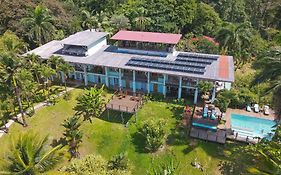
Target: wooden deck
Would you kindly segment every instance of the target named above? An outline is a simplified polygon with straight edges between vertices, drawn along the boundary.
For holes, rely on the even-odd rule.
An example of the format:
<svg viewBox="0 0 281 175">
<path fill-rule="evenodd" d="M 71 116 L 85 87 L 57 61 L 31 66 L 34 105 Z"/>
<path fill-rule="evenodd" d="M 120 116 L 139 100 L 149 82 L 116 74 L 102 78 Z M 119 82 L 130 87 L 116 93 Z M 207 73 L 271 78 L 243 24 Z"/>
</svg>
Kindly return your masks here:
<svg viewBox="0 0 281 175">
<path fill-rule="evenodd" d="M 190 132 L 190 136 L 194 138 L 196 138 L 208 141 L 215 142 L 223 144 L 225 144 L 226 140 L 227 134 L 225 130 L 221 130 L 213 131 L 208 130 L 195 127 L 192 127 Z"/>
<path fill-rule="evenodd" d="M 134 113 L 141 107 L 142 103 L 142 99 L 140 97 L 136 97 L 127 95 L 122 96 L 114 95 L 111 100 L 106 106 L 107 109 L 114 110 L 122 112 L 130 113 Z"/>
</svg>

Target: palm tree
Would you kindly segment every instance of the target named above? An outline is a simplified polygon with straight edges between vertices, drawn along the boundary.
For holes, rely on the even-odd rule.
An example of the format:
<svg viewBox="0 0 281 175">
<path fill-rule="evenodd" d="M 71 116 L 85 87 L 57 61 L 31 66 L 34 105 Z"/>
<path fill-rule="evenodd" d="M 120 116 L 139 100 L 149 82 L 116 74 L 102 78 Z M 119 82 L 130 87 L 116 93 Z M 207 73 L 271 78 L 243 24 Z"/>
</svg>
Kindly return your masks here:
<svg viewBox="0 0 281 175">
<path fill-rule="evenodd" d="M 92 15 L 92 13 L 86 10 L 83 10 L 82 12 L 83 18 L 82 27 L 89 29 L 91 31 L 92 29 L 96 30 L 98 27 L 98 18 L 96 16 Z"/>
<path fill-rule="evenodd" d="M 63 157 L 63 150 L 61 144 L 53 148 L 47 149 L 49 147 L 48 136 L 41 138 L 36 134 L 32 133 L 27 133 L 25 134 L 21 134 L 16 141 L 13 140 L 11 145 L 10 150 L 6 158 L 6 166 L 3 167 L 4 171 L 0 172 L 0 174 L 7 174 L 30 175 L 34 175 L 45 172 L 52 169 Z"/>
<path fill-rule="evenodd" d="M 107 33 L 112 34 L 112 32 L 113 28 L 111 27 L 109 17 L 108 18 L 109 14 L 107 12 L 101 11 L 100 13 L 96 14 L 96 16 L 98 20 L 98 29 L 102 31 L 106 31 Z"/>
<path fill-rule="evenodd" d="M 38 84 L 40 84 L 39 75 L 39 69 L 40 65 L 39 65 L 41 62 L 40 56 L 39 55 L 35 55 L 33 52 L 32 54 L 28 54 L 24 57 L 26 62 L 28 63 L 25 65 L 29 66 L 27 68 L 31 70 L 31 71 L 34 75 L 36 78 Z"/>
<path fill-rule="evenodd" d="M 270 81 L 271 86 L 270 87 L 267 92 L 273 92 L 274 94 L 273 102 L 275 107 L 275 111 L 280 120 L 281 118 L 281 107 L 280 103 L 281 93 L 281 48 L 274 48 L 262 55 L 260 59 L 256 62 L 256 66 L 257 64 L 261 70 L 260 74 L 257 77 L 254 82 L 256 84 L 262 82 Z"/>
<path fill-rule="evenodd" d="M 77 116 L 73 116 L 63 121 L 62 125 L 65 129 L 64 133 L 63 134 L 67 143 L 69 147 L 69 153 L 71 154 L 71 158 L 75 158 L 79 157 L 79 153 L 78 149 L 82 141 L 83 134 L 79 129 L 79 128 L 81 125 L 81 123 L 79 121 L 79 117 Z"/>
<path fill-rule="evenodd" d="M 139 16 L 134 19 L 135 25 L 137 29 L 142 31 L 145 30 L 146 26 L 150 24 L 151 22 L 151 18 L 147 17 L 146 16 L 146 12 L 147 12 L 144 8 L 140 8 L 141 14 L 140 16 Z"/>
<path fill-rule="evenodd" d="M 41 45 L 47 42 L 52 39 L 53 32 L 55 31 L 55 28 L 53 24 L 53 19 L 51 15 L 49 14 L 48 9 L 40 5 L 38 5 L 34 10 L 29 12 L 28 16 L 22 19 L 22 24 L 26 27 L 29 39 L 32 40 L 34 40 L 37 44 Z"/>
<path fill-rule="evenodd" d="M 50 67 L 56 71 L 57 77 L 58 75 L 61 80 L 62 78 L 61 74 L 59 70 L 59 66 L 60 64 L 64 64 L 65 63 L 64 59 L 60 56 L 57 56 L 53 55 L 48 59 L 47 63 Z"/>
<path fill-rule="evenodd" d="M 221 28 L 218 32 L 216 39 L 220 44 L 221 49 L 223 54 L 229 53 L 236 57 L 236 64 L 239 64 L 239 59 L 237 58 L 243 58 L 244 55 L 247 55 L 247 50 L 250 46 L 251 31 L 251 27 L 249 23 L 244 23 L 239 25 L 233 24 L 229 24 Z"/>
<path fill-rule="evenodd" d="M 5 83 L 14 89 L 13 90 L 13 91 L 16 97 L 19 109 L 21 114 L 22 122 L 23 126 L 25 126 L 26 128 L 27 124 L 25 118 L 24 113 L 21 96 L 21 83 L 22 79 L 20 77 L 21 70 L 23 69 L 22 59 L 13 54 L 9 53 L 2 53 L 0 56 L 0 69 L 2 69 L 6 75 L 4 79 L 4 83 Z"/>
<path fill-rule="evenodd" d="M 64 77 L 60 77 L 64 79 L 65 92 L 67 92 L 66 82 L 67 76 L 69 73 L 74 71 L 74 70 L 73 66 L 69 64 L 70 63 L 63 61 L 65 62 L 63 62 L 58 65 L 58 70 L 64 74 L 61 76 L 65 76 Z"/>
<path fill-rule="evenodd" d="M 74 108 L 75 112 L 76 111 L 75 115 L 84 117 L 84 121 L 88 119 L 91 123 L 92 122 L 92 118 L 99 117 L 102 112 L 103 112 L 105 103 L 102 95 L 103 93 L 103 87 L 99 89 L 95 88 L 90 88 L 90 89 L 85 91 L 85 93 L 81 96 L 77 98 L 78 103 L 77 104 Z"/>
<path fill-rule="evenodd" d="M 43 77 L 44 81 L 44 89 L 46 90 L 48 95 L 47 95 L 50 100 L 49 95 L 50 95 L 49 92 L 49 88 L 48 90 L 49 84 L 49 80 L 52 76 L 56 75 L 56 71 L 50 67 L 48 66 L 50 65 L 45 64 L 41 64 L 39 68 L 39 72 L 42 79 Z"/>
<path fill-rule="evenodd" d="M 33 79 L 27 79 L 27 77 L 24 82 L 23 80 L 22 90 L 23 92 L 23 96 L 26 100 L 28 104 L 28 108 L 32 107 L 32 113 L 33 115 L 35 111 L 34 104 L 34 99 L 33 97 L 35 96 L 36 92 L 38 89 L 38 83 L 34 82 Z"/>
</svg>

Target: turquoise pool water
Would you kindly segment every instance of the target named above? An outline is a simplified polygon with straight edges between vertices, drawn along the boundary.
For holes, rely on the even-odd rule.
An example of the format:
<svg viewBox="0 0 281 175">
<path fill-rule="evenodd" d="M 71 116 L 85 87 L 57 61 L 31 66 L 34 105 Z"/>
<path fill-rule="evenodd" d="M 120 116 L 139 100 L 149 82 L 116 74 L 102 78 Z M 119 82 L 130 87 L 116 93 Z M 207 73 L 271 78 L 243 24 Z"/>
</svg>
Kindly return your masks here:
<svg viewBox="0 0 281 175">
<path fill-rule="evenodd" d="M 272 120 L 270 120 L 259 118 L 248 116 L 236 114 L 231 114 L 231 123 L 232 129 L 233 131 L 238 133 L 238 135 L 246 137 L 255 137 L 266 138 L 270 140 L 273 137 L 274 133 L 272 130 L 274 129 L 274 124 L 275 126 L 276 122 Z"/>
</svg>

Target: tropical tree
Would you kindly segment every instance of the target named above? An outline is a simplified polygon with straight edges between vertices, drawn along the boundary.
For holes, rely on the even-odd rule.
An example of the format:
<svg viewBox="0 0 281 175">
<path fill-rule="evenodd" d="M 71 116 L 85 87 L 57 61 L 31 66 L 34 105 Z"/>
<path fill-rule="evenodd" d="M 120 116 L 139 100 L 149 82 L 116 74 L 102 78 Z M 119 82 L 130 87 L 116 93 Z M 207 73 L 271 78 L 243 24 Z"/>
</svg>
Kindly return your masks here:
<svg viewBox="0 0 281 175">
<path fill-rule="evenodd" d="M 49 80 L 52 76 L 56 75 L 56 71 L 49 66 L 50 65 L 45 64 L 41 64 L 39 68 L 38 67 L 40 77 L 43 79 L 44 79 L 44 88 L 47 93 L 48 98 L 50 99 L 49 96 L 50 95 L 49 92 Z"/>
<path fill-rule="evenodd" d="M 281 98 L 281 92 L 280 94 L 281 84 L 281 48 L 274 48 L 276 49 L 272 49 L 261 56 L 255 64 L 259 66 L 256 68 L 260 68 L 261 70 L 260 74 L 256 78 L 254 83 L 256 84 L 262 82 L 271 81 L 271 85 L 267 92 L 273 92 L 275 93 L 273 101 L 275 108 L 276 111 L 280 119 L 281 117 L 281 106 L 277 103 L 279 103 L 279 98 Z"/>
<path fill-rule="evenodd" d="M 37 134 L 31 133 L 26 133 L 24 134 L 20 134 L 16 140 L 12 140 L 12 144 L 9 148 L 10 150 L 4 160 L 6 162 L 2 168 L 3 171 L 0 174 L 8 174 L 29 175 L 34 175 L 45 172 L 55 167 L 63 157 L 63 150 L 61 145 L 51 148 L 49 148 L 48 137 L 46 136 L 42 138 Z"/>
<path fill-rule="evenodd" d="M 53 55 L 47 60 L 47 64 L 52 68 L 58 72 L 59 69 L 58 68 L 59 65 L 64 62 L 64 59 L 60 56 Z"/>
<path fill-rule="evenodd" d="M 81 125 L 81 123 L 79 121 L 79 117 L 75 116 L 73 116 L 63 121 L 62 125 L 65 129 L 64 133 L 63 134 L 67 143 L 69 147 L 69 152 L 71 156 L 71 158 L 75 158 L 79 157 L 79 153 L 78 149 L 82 141 L 83 134 L 79 129 L 79 128 Z"/>
<path fill-rule="evenodd" d="M 39 73 L 39 69 L 41 61 L 40 56 L 36 55 L 33 53 L 31 54 L 27 54 L 24 58 L 27 64 L 26 63 L 26 68 L 27 68 L 32 72 L 36 79 L 38 84 L 40 84 Z"/>
<path fill-rule="evenodd" d="M 13 88 L 13 93 L 15 96 L 17 100 L 18 106 L 21 114 L 22 124 L 26 127 L 27 125 L 24 114 L 21 95 L 22 95 L 22 91 L 21 87 L 22 83 L 21 81 L 23 80 L 20 76 L 22 72 L 21 72 L 23 69 L 23 63 L 21 58 L 16 56 L 16 55 L 9 53 L 1 53 L 0 56 L 0 71 L 1 69 L 4 73 L 2 79 L 3 83 L 4 83 Z"/>
<path fill-rule="evenodd" d="M 210 89 L 211 91 L 214 86 L 213 83 L 206 81 L 199 81 L 197 86 L 202 93 L 202 99 L 206 100 L 209 99 L 209 95 Z"/>
<path fill-rule="evenodd" d="M 166 122 L 165 121 L 161 119 L 160 120 L 156 120 L 152 119 L 154 120 L 149 120 L 144 122 L 140 128 L 138 128 L 138 133 L 143 136 L 145 145 L 145 149 L 151 152 L 153 152 L 157 151 L 160 146 L 163 145 L 166 134 L 166 132 L 165 128 Z"/>
<path fill-rule="evenodd" d="M 219 16 L 219 15 L 214 9 L 214 8 L 207 4 L 203 3 L 199 3 L 198 7 L 197 8 L 197 12 L 195 15 L 195 17 L 190 26 L 192 31 L 194 31 L 195 34 L 202 35 L 214 36 L 214 35 L 220 27 L 222 23 L 222 21 Z"/>
<path fill-rule="evenodd" d="M 223 20 L 228 22 L 237 23 L 245 22 L 247 20 L 246 7 L 245 0 L 237 0 L 233 1 L 223 0 L 217 0 L 217 2 L 215 6 L 215 8 L 220 15 Z"/>
<path fill-rule="evenodd" d="M 13 33 L 10 31 L 6 31 L 0 38 L 0 51 L 4 51 L 13 53 L 20 54 L 24 53 L 26 50 L 26 44 L 21 40 Z"/>
<path fill-rule="evenodd" d="M 67 92 L 66 81 L 67 78 L 69 73 L 74 71 L 74 69 L 72 65 L 71 65 L 67 62 L 64 61 L 62 62 L 58 65 L 58 69 L 62 74 L 61 78 L 65 80 L 63 81 L 64 83 L 65 88 L 65 92 Z"/>
<path fill-rule="evenodd" d="M 234 56 L 235 58 L 235 64 L 238 65 L 242 63 L 244 63 L 245 59 L 249 58 L 248 51 L 251 45 L 250 40 L 252 35 L 251 32 L 251 27 L 249 23 L 244 23 L 240 24 L 228 24 L 220 29 L 217 34 L 216 39 L 220 44 L 221 50 L 223 54 L 230 54 Z"/>
<path fill-rule="evenodd" d="M 123 15 L 113 15 L 110 20 L 111 25 L 112 25 L 115 30 L 115 31 L 129 29 L 130 27 L 130 22 L 128 18 Z"/>
<path fill-rule="evenodd" d="M 95 31 L 98 27 L 98 18 L 94 15 L 92 15 L 92 13 L 86 10 L 83 10 L 82 13 L 83 20 L 82 24 L 82 28 L 83 27 L 90 30 L 90 32 L 93 28 Z"/>
<path fill-rule="evenodd" d="M 89 121 L 92 123 L 92 119 L 96 117 L 99 117 L 102 112 L 103 112 L 104 108 L 105 102 L 102 95 L 103 95 L 103 91 L 104 87 L 103 87 L 99 89 L 97 88 L 91 88 L 85 91 L 83 95 L 77 98 L 78 103 L 77 104 L 74 108 L 74 109 L 76 112 L 75 114 L 79 116 L 82 116 L 84 121 L 88 120 Z"/>
<path fill-rule="evenodd" d="M 36 42 L 36 44 L 41 45 L 47 42 L 52 39 L 53 33 L 55 30 L 55 28 L 53 24 L 53 17 L 49 14 L 49 10 L 43 6 L 42 5 L 38 5 L 33 11 L 29 11 L 28 16 L 22 19 L 21 23 L 25 26 L 29 39 Z"/>
<path fill-rule="evenodd" d="M 228 157 L 229 161 L 227 161 L 222 164 L 223 174 L 276 174 L 276 175 L 281 173 L 281 155 L 280 151 L 281 147 L 280 140 L 281 142 L 281 129 L 280 124 L 276 130 L 275 134 L 271 141 L 264 139 L 260 142 L 256 144 L 247 145 L 243 145 L 236 147 L 233 149 L 231 157 Z"/>
<path fill-rule="evenodd" d="M 149 17 L 147 17 L 147 10 L 145 10 L 142 6 L 140 9 L 139 7 L 140 15 L 134 19 L 135 25 L 137 30 L 139 30 L 143 31 L 147 28 L 145 27 L 148 26 L 151 22 L 151 18 Z"/>
</svg>

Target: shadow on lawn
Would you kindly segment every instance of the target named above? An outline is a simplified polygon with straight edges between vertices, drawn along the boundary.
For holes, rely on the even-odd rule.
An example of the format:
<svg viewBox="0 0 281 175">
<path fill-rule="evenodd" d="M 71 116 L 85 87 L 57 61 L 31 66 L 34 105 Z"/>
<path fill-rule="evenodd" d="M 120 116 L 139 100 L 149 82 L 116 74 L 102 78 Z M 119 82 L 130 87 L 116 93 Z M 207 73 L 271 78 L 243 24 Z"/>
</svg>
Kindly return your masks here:
<svg viewBox="0 0 281 175">
<path fill-rule="evenodd" d="M 123 113 L 123 118 L 122 120 L 121 112 L 109 110 L 110 111 L 105 110 L 101 115 L 99 118 L 102 120 L 113 123 L 125 124 L 132 118 L 133 114 L 125 113 Z"/>
<path fill-rule="evenodd" d="M 147 153 L 149 152 L 145 149 L 145 145 L 144 142 L 145 144 L 145 139 L 140 133 L 136 132 L 131 135 L 132 137 L 132 143 L 134 144 L 136 151 L 136 152 L 141 153 Z"/>
</svg>

